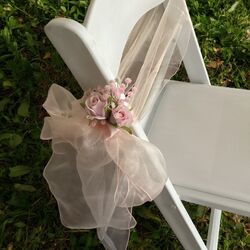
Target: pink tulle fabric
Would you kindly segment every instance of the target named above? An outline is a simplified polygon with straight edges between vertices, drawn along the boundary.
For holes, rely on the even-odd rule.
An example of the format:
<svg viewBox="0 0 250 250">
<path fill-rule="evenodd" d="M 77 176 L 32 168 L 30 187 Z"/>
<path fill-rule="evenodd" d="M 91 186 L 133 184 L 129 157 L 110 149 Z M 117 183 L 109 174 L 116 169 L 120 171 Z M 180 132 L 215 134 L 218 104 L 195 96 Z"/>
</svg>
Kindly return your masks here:
<svg viewBox="0 0 250 250">
<path fill-rule="evenodd" d="M 41 139 L 48 140 L 52 139 L 53 154 L 44 171 L 44 175 L 49 185 L 51 191 L 57 200 L 62 224 L 69 228 L 76 229 L 84 229 L 97 228 L 99 238 L 107 249 L 126 249 L 129 235 L 129 230 L 135 226 L 136 222 L 131 213 L 131 208 L 153 200 L 162 190 L 167 178 L 165 160 L 159 149 L 152 144 L 128 133 L 124 130 L 115 128 L 108 124 L 104 125 L 99 124 L 94 128 L 89 125 L 84 108 L 80 104 L 81 100 L 77 100 L 71 93 L 58 85 L 54 84 L 50 87 L 47 99 L 43 106 L 50 116 L 45 118 L 44 126 L 41 135 Z"/>
</svg>

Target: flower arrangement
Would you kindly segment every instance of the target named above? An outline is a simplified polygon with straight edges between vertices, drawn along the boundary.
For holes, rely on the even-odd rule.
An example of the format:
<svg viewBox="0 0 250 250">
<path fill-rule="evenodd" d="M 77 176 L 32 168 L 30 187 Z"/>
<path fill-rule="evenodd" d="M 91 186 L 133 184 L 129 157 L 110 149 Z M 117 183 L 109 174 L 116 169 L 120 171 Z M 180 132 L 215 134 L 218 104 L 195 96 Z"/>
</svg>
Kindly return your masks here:
<svg viewBox="0 0 250 250">
<path fill-rule="evenodd" d="M 130 78 L 126 78 L 122 83 L 113 80 L 103 87 L 98 87 L 87 91 L 84 96 L 84 101 L 82 104 L 87 114 L 87 119 L 91 120 L 90 121 L 90 126 L 94 127 L 99 123 L 103 125 L 108 123 L 116 127 L 122 128 L 130 132 L 131 131 L 129 127 L 133 120 L 132 114 L 129 105 L 130 98 L 135 94 L 136 88 L 134 87 Z"/>
</svg>

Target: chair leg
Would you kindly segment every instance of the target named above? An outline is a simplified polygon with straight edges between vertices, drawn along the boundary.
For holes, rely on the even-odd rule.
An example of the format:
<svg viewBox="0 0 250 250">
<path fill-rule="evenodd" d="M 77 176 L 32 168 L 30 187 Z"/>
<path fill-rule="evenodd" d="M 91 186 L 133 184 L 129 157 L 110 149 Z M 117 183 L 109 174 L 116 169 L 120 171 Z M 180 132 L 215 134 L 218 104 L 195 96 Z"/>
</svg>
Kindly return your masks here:
<svg viewBox="0 0 250 250">
<path fill-rule="evenodd" d="M 159 209 L 166 220 L 174 232 L 184 248 L 187 250 L 208 250 L 187 212 L 181 201 L 172 184 L 169 178 L 161 194 L 154 200 Z"/>
<path fill-rule="evenodd" d="M 208 250 L 217 250 L 218 246 L 218 244 L 220 225 L 221 215 L 222 211 L 217 209 L 212 208 L 211 211 L 209 226 L 208 236 L 207 241 L 207 246 Z"/>
</svg>

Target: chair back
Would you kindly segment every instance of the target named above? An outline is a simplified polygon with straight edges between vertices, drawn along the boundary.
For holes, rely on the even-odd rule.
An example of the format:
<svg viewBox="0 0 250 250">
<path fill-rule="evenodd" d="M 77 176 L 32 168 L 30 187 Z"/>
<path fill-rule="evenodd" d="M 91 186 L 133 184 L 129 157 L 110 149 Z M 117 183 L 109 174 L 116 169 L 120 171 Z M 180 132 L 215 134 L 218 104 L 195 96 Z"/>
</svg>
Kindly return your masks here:
<svg viewBox="0 0 250 250">
<path fill-rule="evenodd" d="M 86 28 L 80 24 L 72 20 L 64 18 L 58 18 L 51 21 L 45 26 L 45 32 L 65 62 L 80 85 L 84 88 L 102 84 L 116 77 L 125 45 L 131 32 L 138 21 L 144 14 L 154 7 L 159 6 L 153 14 L 149 16 L 154 25 L 151 25 L 151 34 L 156 29 L 159 22 L 161 22 L 161 27 L 153 44 L 147 36 L 145 42 L 149 44 L 140 48 L 143 43 L 136 44 L 137 39 L 135 36 L 136 53 L 140 53 L 145 54 L 147 61 L 147 65 L 140 66 L 145 69 L 140 72 L 141 84 L 144 84 L 147 80 L 151 81 L 151 87 L 141 94 L 142 99 L 149 94 L 146 109 L 146 114 L 150 113 L 164 84 L 164 77 L 170 78 L 172 73 L 165 73 L 169 70 L 174 73 L 185 53 L 187 46 L 183 42 L 189 38 L 191 24 L 184 15 L 187 25 L 181 26 L 182 11 L 188 12 L 184 0 L 169 2 L 169 7 L 163 21 L 161 20 L 167 0 L 164 5 L 158 6 L 164 1 L 148 0 L 139 6 L 137 1 L 130 3 L 122 1 L 122 5 L 117 6 L 117 2 L 111 4 L 112 8 L 106 8 L 103 12 L 103 16 L 98 14 L 104 5 L 103 1 L 94 0 L 90 7 L 85 22 Z M 114 15 L 113 11 L 117 10 L 123 6 L 121 16 L 113 23 L 107 18 Z M 132 52 L 132 58 L 124 64 L 129 66 L 134 71 L 135 66 L 132 62 L 138 60 L 133 58 Z M 145 18 L 141 20 L 142 26 L 146 31 L 150 22 Z M 175 54 L 181 54 L 176 56 L 176 66 L 170 58 Z M 183 48 L 178 53 L 174 53 L 177 46 Z M 146 115 L 143 123 L 146 125 L 149 115 Z M 151 56 L 156 56 L 156 60 L 151 62 Z M 166 29 L 165 33 L 170 35 L 160 35 Z M 137 80 L 137 75 L 134 75 L 133 81 Z M 125 67 L 125 73 L 130 71 Z M 124 23 L 125 18 L 130 20 Z M 133 13 L 129 12 L 131 7 Z M 109 41 L 107 44 L 107 37 L 109 37 Z M 176 16 L 173 13 L 176 9 Z M 133 18 L 128 18 L 130 14 Z M 142 86 L 139 84 L 140 90 Z M 104 21 L 98 24 L 102 20 Z"/>
<path fill-rule="evenodd" d="M 106 63 L 114 75 L 117 76 L 121 59 L 122 57 L 123 50 L 128 39 L 130 33 L 137 22 L 143 15 L 151 9 L 164 2 L 164 0 L 118 0 L 92 0 L 90 5 L 84 22 L 84 26 L 88 29 L 89 33 L 93 36 L 98 43 L 99 48 L 102 52 L 103 57 Z"/>
<path fill-rule="evenodd" d="M 64 18 L 57 18 L 52 20 L 45 26 L 45 30 L 46 34 L 62 58 L 66 64 L 81 87 L 85 89 L 95 86 L 99 84 L 104 84 L 108 81 L 114 78 L 112 72 L 111 72 L 101 56 L 100 50 L 97 45 L 95 41 L 83 25 L 73 20 Z"/>
</svg>

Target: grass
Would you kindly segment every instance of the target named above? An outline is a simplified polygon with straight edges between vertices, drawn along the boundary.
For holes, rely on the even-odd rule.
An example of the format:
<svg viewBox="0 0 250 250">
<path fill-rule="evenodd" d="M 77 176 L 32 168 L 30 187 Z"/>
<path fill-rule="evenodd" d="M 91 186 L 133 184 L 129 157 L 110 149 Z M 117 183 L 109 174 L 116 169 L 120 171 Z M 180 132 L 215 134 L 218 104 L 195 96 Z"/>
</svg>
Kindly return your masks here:
<svg viewBox="0 0 250 250">
<path fill-rule="evenodd" d="M 41 106 L 46 96 L 49 86 L 53 83 L 57 83 L 71 89 L 77 97 L 81 96 L 79 87 L 46 37 L 43 30 L 44 25 L 54 17 L 62 16 L 69 17 L 82 22 L 84 18 L 89 2 L 85 0 L 81 1 L 56 0 L 0 0 L 0 125 L 1 129 L 0 142 L 0 249 L 22 249 L 29 250 L 44 249 L 48 250 L 67 249 L 103 249 L 98 241 L 94 230 L 69 230 L 61 225 L 55 200 L 51 195 L 42 176 L 42 171 L 51 154 L 49 143 L 40 141 L 39 137 L 45 113 Z M 223 0 L 187 0 L 205 61 L 212 82 L 216 85 L 250 89 L 250 71 L 249 67 L 250 55 L 250 26 L 249 11 L 250 7 L 248 1 Z M 153 203 L 148 203 L 133 210 L 138 223 L 137 227 L 132 230 L 129 249 L 183 249 L 176 237 L 161 216 Z M 223 214 L 219 244 L 219 249 L 228 250 L 237 249 L 250 249 L 250 222 L 248 218 L 224 212 Z M 208 208 L 190 204 L 186 204 L 187 208 L 205 241 L 208 227 L 209 215 Z"/>
</svg>

